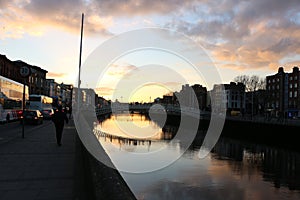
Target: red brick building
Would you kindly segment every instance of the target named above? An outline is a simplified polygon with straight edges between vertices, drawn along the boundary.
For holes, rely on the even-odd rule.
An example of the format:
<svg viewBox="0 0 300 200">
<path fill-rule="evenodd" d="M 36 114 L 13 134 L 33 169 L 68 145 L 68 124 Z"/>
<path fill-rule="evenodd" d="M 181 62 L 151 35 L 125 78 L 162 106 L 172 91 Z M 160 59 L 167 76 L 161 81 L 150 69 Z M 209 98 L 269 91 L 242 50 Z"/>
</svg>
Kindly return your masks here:
<svg viewBox="0 0 300 200">
<path fill-rule="evenodd" d="M 46 80 L 46 74 L 49 72 L 45 70 L 33 65 L 31 65 L 19 60 L 17 61 L 12 61 L 8 59 L 5 55 L 0 55 L 0 75 L 20 83 L 25 83 L 29 88 L 29 94 L 39 94 L 48 95 Z M 20 74 L 20 68 L 24 66 L 27 66 L 31 71 L 31 75 L 27 78 L 24 79 Z"/>
</svg>

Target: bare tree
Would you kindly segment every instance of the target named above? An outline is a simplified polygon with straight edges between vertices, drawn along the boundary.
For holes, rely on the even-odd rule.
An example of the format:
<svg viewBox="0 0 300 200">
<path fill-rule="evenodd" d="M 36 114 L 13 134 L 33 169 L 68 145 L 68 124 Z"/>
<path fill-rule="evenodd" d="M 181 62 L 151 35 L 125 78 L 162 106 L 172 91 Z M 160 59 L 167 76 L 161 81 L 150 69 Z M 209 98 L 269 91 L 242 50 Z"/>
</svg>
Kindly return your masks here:
<svg viewBox="0 0 300 200">
<path fill-rule="evenodd" d="M 241 75 L 234 78 L 235 83 L 236 82 L 240 82 L 244 84 L 246 92 L 253 91 L 255 91 L 259 89 L 265 89 L 266 82 L 264 78 L 260 78 L 259 76 L 255 75 L 251 76 L 251 77 L 247 75 Z"/>
</svg>

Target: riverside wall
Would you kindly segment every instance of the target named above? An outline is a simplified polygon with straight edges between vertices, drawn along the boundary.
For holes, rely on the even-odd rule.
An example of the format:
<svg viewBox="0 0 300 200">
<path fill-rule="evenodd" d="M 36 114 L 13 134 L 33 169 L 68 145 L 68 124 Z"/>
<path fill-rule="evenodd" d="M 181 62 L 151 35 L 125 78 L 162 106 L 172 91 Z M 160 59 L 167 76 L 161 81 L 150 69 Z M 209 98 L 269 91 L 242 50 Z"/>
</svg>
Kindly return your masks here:
<svg viewBox="0 0 300 200">
<path fill-rule="evenodd" d="M 96 159 L 92 156 L 82 143 L 77 134 L 76 143 L 76 152 L 77 162 L 76 160 L 78 176 L 77 180 L 83 188 L 79 188 L 80 191 L 84 191 L 82 193 L 81 199 L 96 200 L 103 200 L 101 199 L 110 200 L 118 200 L 122 199 L 127 200 L 134 200 L 136 199 L 134 195 L 123 178 L 117 170 L 109 167 Z M 108 162 L 112 165 L 111 160 L 102 148 L 98 150 L 101 151 L 102 157 Z"/>
</svg>

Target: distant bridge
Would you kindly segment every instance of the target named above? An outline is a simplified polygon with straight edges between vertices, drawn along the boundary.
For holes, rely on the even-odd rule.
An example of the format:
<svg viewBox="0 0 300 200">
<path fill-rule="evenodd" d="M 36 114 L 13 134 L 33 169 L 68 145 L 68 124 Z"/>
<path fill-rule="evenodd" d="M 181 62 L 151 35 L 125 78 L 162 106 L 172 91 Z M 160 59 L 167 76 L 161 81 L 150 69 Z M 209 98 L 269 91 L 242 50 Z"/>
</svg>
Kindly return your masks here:
<svg viewBox="0 0 300 200">
<path fill-rule="evenodd" d="M 159 114 L 165 114 L 179 116 L 183 114 L 189 116 L 197 118 L 205 118 L 210 119 L 210 112 L 204 111 L 202 111 L 188 107 L 181 107 L 173 105 L 163 105 L 160 107 L 155 107 L 151 108 L 154 105 L 150 104 L 142 105 L 136 104 L 138 105 L 132 104 L 120 104 L 118 105 L 108 106 L 100 108 L 96 108 L 96 115 L 99 116 L 106 114 L 113 113 L 131 112 L 142 113 L 149 113 L 150 107 L 152 111 L 151 112 Z"/>
<path fill-rule="evenodd" d="M 150 109 L 154 113 L 159 113 L 161 114 L 166 113 L 169 115 L 177 116 L 181 116 L 183 114 L 187 116 L 189 116 L 201 119 L 210 120 L 211 118 L 211 113 L 207 111 L 200 111 L 200 116 L 199 113 L 199 109 L 198 111 L 195 109 L 186 107 L 180 108 L 179 106 L 171 105 L 163 105 L 163 109 L 159 109 L 159 107 Z M 231 121 L 251 122 L 265 124 L 272 124 L 285 125 L 300 126 L 300 119 L 287 119 L 281 120 L 277 118 L 274 118 L 268 119 L 262 116 L 254 116 L 252 119 L 250 118 L 239 116 L 226 116 L 226 120 Z M 115 113 L 130 112 L 145 113 L 149 113 L 149 110 L 153 104 L 139 105 L 122 104 L 117 106 L 113 106 L 113 110 L 110 106 L 108 106 L 101 108 L 96 109 L 96 115 L 99 116 L 106 114 L 109 114 L 113 112 Z M 222 114 L 221 117 L 225 117 Z"/>
</svg>

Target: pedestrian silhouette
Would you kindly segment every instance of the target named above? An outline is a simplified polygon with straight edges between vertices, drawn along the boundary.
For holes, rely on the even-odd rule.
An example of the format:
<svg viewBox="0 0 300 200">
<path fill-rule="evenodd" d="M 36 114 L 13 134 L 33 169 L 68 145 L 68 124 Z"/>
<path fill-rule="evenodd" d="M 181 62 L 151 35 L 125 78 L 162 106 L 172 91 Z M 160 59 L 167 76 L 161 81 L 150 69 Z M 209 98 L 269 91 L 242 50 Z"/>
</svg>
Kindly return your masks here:
<svg viewBox="0 0 300 200">
<path fill-rule="evenodd" d="M 69 107 L 69 119 L 71 119 L 72 113 L 72 107 Z"/>
<path fill-rule="evenodd" d="M 66 114 L 66 112 L 64 112 L 61 105 L 59 105 L 54 113 L 52 117 L 52 120 L 55 125 L 56 131 L 56 135 L 57 145 L 60 146 L 61 146 L 62 133 L 63 131 L 64 126 L 64 122 L 66 122 L 68 125 L 68 118 Z"/>
</svg>

